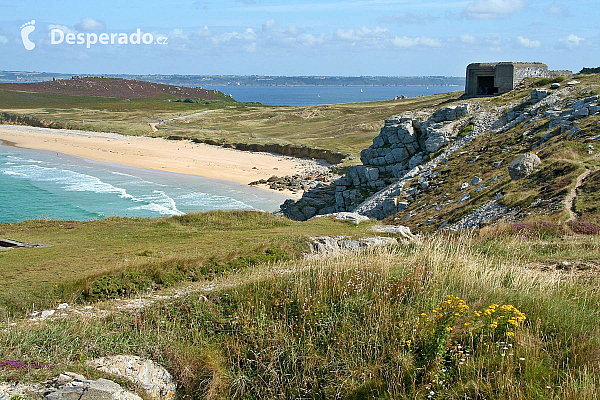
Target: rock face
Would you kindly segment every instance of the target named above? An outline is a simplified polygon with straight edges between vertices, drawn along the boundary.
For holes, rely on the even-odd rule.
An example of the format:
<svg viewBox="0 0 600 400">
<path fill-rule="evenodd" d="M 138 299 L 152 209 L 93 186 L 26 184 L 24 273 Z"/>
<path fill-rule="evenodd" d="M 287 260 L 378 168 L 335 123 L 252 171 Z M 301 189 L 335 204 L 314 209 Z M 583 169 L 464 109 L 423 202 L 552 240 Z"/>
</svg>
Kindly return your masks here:
<svg viewBox="0 0 600 400">
<path fill-rule="evenodd" d="M 88 364 L 101 371 L 119 376 L 131 381 L 142 386 L 147 393 L 155 399 L 166 400 L 171 398 L 175 395 L 176 385 L 174 380 L 167 370 L 150 360 L 145 360 L 135 356 L 118 355 L 116 356 L 95 359 L 89 362 Z"/>
<path fill-rule="evenodd" d="M 48 400 L 143 400 L 140 396 L 125 390 L 118 384 L 110 380 L 104 379 L 92 380 L 88 380 L 84 377 L 74 373 L 67 372 L 43 383 L 34 384 L 0 383 L 0 400 L 9 400 L 16 397 L 23 398 L 31 396 Z"/>
<path fill-rule="evenodd" d="M 511 179 L 516 180 L 523 178 L 531 174 L 537 167 L 541 165 L 541 161 L 539 157 L 533 153 L 527 153 L 521 155 L 515 159 L 509 164 L 508 169 Z"/>
<path fill-rule="evenodd" d="M 291 219 L 304 220 L 320 215 L 353 210 L 371 195 L 387 187 L 429 159 L 431 153 L 437 152 L 457 137 L 459 132 L 470 122 L 470 118 L 461 118 L 469 114 L 469 104 L 461 104 L 440 109 L 429 115 L 425 113 L 409 113 L 387 119 L 384 126 L 369 148 L 362 150 L 360 157 L 363 165 L 350 167 L 347 174 L 336 180 L 331 184 L 322 184 L 305 193 L 299 201 L 288 200 L 281 207 L 281 212 Z M 426 189 L 430 183 L 422 181 L 422 187 Z M 399 204 L 394 204 L 392 208 L 397 208 Z"/>
</svg>

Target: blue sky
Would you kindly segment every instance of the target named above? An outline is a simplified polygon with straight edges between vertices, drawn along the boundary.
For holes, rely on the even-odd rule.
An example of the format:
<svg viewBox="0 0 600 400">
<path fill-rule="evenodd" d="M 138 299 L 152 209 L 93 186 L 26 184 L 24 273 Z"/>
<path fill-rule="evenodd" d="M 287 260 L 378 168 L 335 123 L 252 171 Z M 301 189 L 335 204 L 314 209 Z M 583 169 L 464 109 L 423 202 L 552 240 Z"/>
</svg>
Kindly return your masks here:
<svg viewBox="0 0 600 400">
<path fill-rule="evenodd" d="M 446 75 L 463 76 L 467 63 L 491 61 L 542 61 L 554 69 L 568 69 L 578 71 L 584 66 L 600 66 L 600 14 L 597 0 L 475 0 L 453 1 L 431 0 L 328 0 L 321 1 L 231 0 L 186 0 L 182 1 L 116 0 L 85 2 L 78 0 L 0 0 L 0 69 L 84 73 L 178 74 L 348 75 Z M 51 44 L 50 29 L 59 29 L 66 34 L 132 33 L 139 29 L 145 33 L 168 38 L 166 45 L 93 45 L 88 49 L 85 45 Z M 35 19 L 35 30 L 28 35 L 36 47 L 29 52 L 23 45 L 20 26 Z"/>
</svg>

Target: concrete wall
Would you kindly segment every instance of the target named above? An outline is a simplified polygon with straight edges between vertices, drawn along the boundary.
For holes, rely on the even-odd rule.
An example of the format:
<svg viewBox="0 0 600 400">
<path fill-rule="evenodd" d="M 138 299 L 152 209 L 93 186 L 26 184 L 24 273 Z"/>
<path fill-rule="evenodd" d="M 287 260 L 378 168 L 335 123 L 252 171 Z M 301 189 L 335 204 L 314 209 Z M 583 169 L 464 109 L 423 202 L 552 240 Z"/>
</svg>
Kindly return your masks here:
<svg viewBox="0 0 600 400">
<path fill-rule="evenodd" d="M 525 78 L 546 78 L 551 76 L 546 65 L 542 64 L 522 64 L 520 65 L 516 65 L 515 70 L 515 84 L 521 81 Z"/>
<path fill-rule="evenodd" d="M 509 92 L 515 88 L 517 84 L 525 78 L 540 78 L 552 76 L 546 65 L 541 63 L 519 63 L 506 62 L 502 63 L 478 63 L 470 64 L 467 68 L 465 93 L 469 96 L 478 96 L 477 79 L 480 76 L 494 76 L 494 84 L 498 89 L 498 93 L 500 94 Z"/>
<path fill-rule="evenodd" d="M 477 88 L 477 78 L 480 76 L 495 76 L 495 70 L 493 66 L 484 65 L 480 64 L 472 64 L 467 67 L 466 80 L 466 86 L 465 90 L 466 94 L 470 96 L 474 96 L 478 95 Z"/>
<path fill-rule="evenodd" d="M 499 94 L 506 93 L 514 89 L 515 77 L 515 68 L 513 64 L 499 64 L 496 66 L 495 77 L 495 83 Z"/>
</svg>

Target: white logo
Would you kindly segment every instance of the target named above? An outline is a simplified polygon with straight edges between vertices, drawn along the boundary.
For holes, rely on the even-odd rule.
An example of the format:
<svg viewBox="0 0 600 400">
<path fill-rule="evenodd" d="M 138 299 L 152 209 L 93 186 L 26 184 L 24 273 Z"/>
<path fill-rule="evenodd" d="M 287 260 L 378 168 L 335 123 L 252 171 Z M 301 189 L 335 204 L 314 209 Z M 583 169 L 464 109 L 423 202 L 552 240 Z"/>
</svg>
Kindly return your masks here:
<svg viewBox="0 0 600 400">
<path fill-rule="evenodd" d="M 35 43 L 34 43 L 29 39 L 29 35 L 35 30 L 35 20 L 31 20 L 31 21 L 26 23 L 20 27 L 21 31 L 21 36 L 23 43 L 24 46 L 26 50 L 33 50 L 35 47 Z"/>
</svg>

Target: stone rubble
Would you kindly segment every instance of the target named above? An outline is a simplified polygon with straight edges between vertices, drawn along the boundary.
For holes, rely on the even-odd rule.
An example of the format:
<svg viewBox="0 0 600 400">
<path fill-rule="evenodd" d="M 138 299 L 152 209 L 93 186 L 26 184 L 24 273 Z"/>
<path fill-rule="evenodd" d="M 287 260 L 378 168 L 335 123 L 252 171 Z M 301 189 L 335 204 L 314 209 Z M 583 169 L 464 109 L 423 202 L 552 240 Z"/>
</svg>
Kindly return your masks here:
<svg viewBox="0 0 600 400">
<path fill-rule="evenodd" d="M 128 355 L 115 355 L 117 356 L 99 358 L 89 361 L 88 364 L 100 371 L 121 377 L 141 386 L 153 399 L 160 400 L 167 400 L 175 396 L 176 390 L 176 384 L 173 378 L 166 369 L 150 360 L 140 358 L 140 357 Z"/>
<path fill-rule="evenodd" d="M 125 390 L 118 384 L 108 379 L 89 380 L 81 375 L 70 372 L 65 372 L 57 377 L 41 383 L 26 384 L 20 383 L 0 383 L 0 400 L 10 400 L 16 398 L 26 398 L 30 397 L 43 398 L 46 400 L 143 400 L 136 394 Z"/>
<path fill-rule="evenodd" d="M 459 156 L 466 152 L 460 152 L 465 146 L 484 133 L 500 134 L 521 125 L 531 128 L 522 133 L 525 141 L 540 140 L 530 145 L 532 149 L 560 134 L 574 135 L 578 130 L 578 119 L 600 114 L 599 96 L 595 95 L 565 103 L 564 97 L 570 97 L 576 89 L 570 81 L 563 87 L 554 85 L 551 90 L 534 88 L 530 97 L 505 106 L 485 108 L 475 102 L 444 107 L 434 111 L 409 112 L 387 119 L 379 135 L 373 139 L 373 144 L 361 152 L 362 165 L 350 167 L 346 174 L 329 184 L 323 183 L 308 191 L 299 201 L 288 200 L 281 207 L 280 213 L 294 220 L 305 220 L 318 215 L 346 212 L 354 212 L 371 218 L 380 220 L 406 209 L 417 199 L 420 192 L 436 190 L 441 183 L 435 170 L 454 156 Z M 525 176 L 539 166 L 539 158 L 534 155 L 525 155 L 509 166 L 510 177 Z M 471 180 L 463 183 L 460 189 L 464 192 L 452 201 L 467 204 L 487 187 L 476 175 Z M 481 157 L 470 152 L 470 164 L 475 162 Z M 402 219 L 418 214 L 418 210 L 413 210 Z M 494 167 L 499 168 L 505 160 L 494 162 Z M 540 136 L 535 134 L 542 129 L 550 131 Z M 513 151 L 512 146 L 502 149 L 503 153 Z M 550 119 L 549 127 L 543 123 Z M 471 186 L 475 191 L 467 192 Z"/>
</svg>

